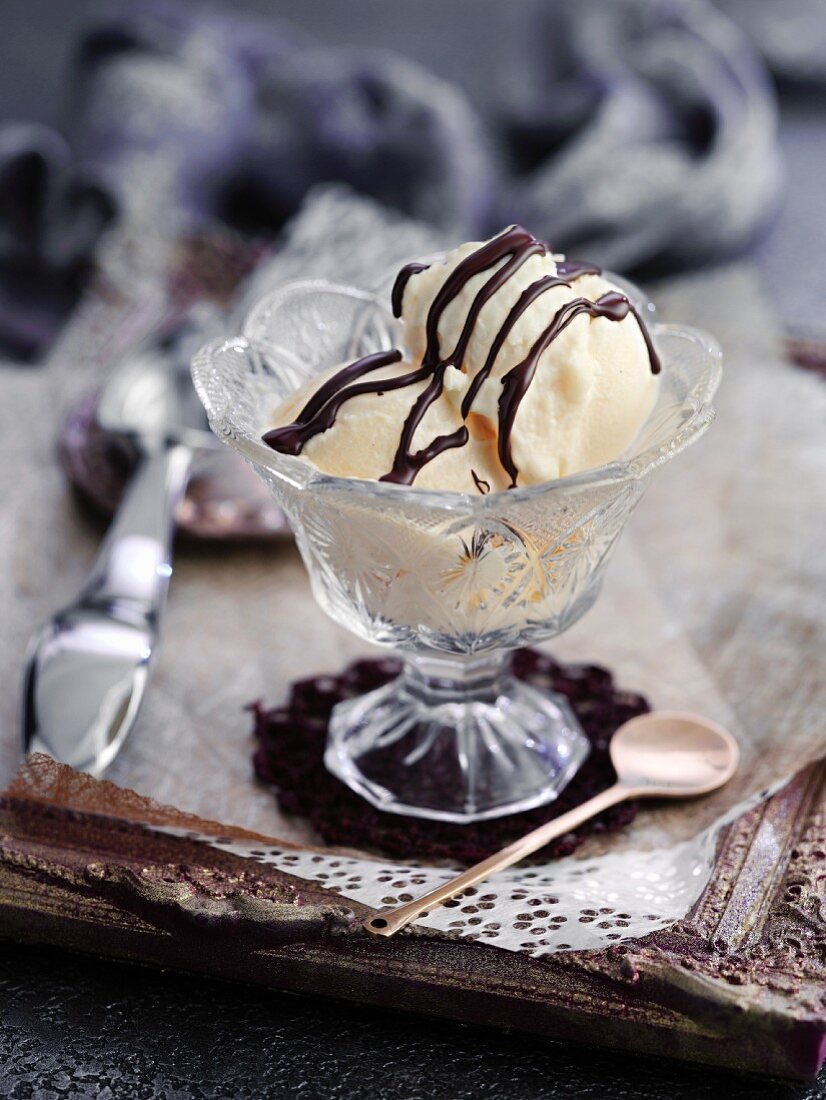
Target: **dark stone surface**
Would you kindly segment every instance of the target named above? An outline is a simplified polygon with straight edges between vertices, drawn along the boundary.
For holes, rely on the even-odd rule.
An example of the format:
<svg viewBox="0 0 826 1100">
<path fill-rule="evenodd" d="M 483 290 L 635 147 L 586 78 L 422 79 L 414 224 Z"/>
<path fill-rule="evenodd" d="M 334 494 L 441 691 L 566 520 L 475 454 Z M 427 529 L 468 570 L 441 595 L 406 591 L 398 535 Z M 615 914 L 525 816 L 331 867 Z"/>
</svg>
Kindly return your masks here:
<svg viewBox="0 0 826 1100">
<path fill-rule="evenodd" d="M 593 1051 L 534 1038 L 247 988 L 171 973 L 163 973 L 47 950 L 0 944 L 0 1068 L 0 1098 L 50 1100 L 86 1097 L 173 1098 L 203 1097 L 298 1098 L 302 1100 L 457 1100 L 462 1097 L 520 1100 L 607 1100 L 687 1100 L 724 1097 L 730 1100 L 818 1100 L 826 1099 L 826 1077 L 811 1085 L 748 1078 L 679 1063 Z"/>
</svg>

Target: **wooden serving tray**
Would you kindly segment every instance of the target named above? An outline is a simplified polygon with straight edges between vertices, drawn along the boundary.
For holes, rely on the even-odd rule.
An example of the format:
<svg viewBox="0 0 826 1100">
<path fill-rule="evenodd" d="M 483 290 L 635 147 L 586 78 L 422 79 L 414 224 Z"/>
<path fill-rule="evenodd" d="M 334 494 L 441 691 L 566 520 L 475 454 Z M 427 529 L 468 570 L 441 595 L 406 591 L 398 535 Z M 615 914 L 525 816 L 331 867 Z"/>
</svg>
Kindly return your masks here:
<svg viewBox="0 0 826 1100">
<path fill-rule="evenodd" d="M 318 885 L 219 850 L 201 840 L 152 831 L 153 823 L 222 833 L 223 827 L 160 808 L 136 795 L 81 776 L 44 758 L 31 758 L 38 783 L 17 779 L 0 799 L 0 935 L 22 941 L 46 943 L 137 962 L 183 969 L 287 990 L 331 996 L 624 1049 L 673 1056 L 761 1073 L 803 1078 L 817 1073 L 826 1053 L 826 761 L 807 768 L 776 795 L 729 826 L 721 835 L 713 877 L 688 918 L 671 928 L 597 952 L 562 953 L 537 959 L 418 927 L 390 939 L 372 937 L 359 926 L 370 910 L 330 894 Z"/>
</svg>

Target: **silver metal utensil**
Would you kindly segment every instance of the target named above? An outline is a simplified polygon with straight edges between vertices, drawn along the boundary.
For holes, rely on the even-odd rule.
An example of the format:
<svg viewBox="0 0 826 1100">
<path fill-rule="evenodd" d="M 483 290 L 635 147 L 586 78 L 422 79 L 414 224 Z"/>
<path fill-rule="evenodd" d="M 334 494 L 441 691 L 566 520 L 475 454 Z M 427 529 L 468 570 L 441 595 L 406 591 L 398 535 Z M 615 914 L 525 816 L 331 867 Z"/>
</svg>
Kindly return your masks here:
<svg viewBox="0 0 826 1100">
<path fill-rule="evenodd" d="M 204 328 L 189 317 L 123 361 L 111 374 L 99 399 L 98 418 L 105 430 L 131 438 L 139 453 L 139 463 L 82 591 L 73 603 L 56 613 L 32 642 L 27 660 L 22 705 L 22 740 L 25 753 L 43 752 L 78 769 L 99 776 L 114 759 L 132 728 L 145 691 L 171 575 L 171 546 L 175 508 L 185 489 L 195 454 L 217 446 L 189 377 L 189 357 L 203 338 Z"/>
<path fill-rule="evenodd" d="M 660 711 L 639 716 L 623 724 L 614 734 L 610 746 L 610 756 L 618 777 L 615 784 L 572 810 L 540 826 L 496 853 L 417 899 L 374 916 L 364 922 L 365 929 L 375 935 L 391 936 L 423 916 L 431 909 L 544 847 L 549 841 L 574 829 L 599 812 L 628 799 L 651 798 L 691 798 L 712 792 L 729 781 L 738 767 L 739 749 L 732 735 L 714 722 L 697 715 L 679 712 Z"/>
</svg>

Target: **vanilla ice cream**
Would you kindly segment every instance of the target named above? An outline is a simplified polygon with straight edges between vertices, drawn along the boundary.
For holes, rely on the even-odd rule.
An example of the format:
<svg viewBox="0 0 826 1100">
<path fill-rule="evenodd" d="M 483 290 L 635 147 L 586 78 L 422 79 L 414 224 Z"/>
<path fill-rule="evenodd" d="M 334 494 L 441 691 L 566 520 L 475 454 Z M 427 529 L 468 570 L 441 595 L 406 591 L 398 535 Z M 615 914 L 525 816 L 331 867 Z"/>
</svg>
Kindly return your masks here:
<svg viewBox="0 0 826 1100">
<path fill-rule="evenodd" d="M 401 270 L 393 291 L 394 313 L 402 319 L 403 347 L 336 367 L 312 379 L 277 409 L 265 441 L 276 450 L 299 455 L 325 473 L 476 494 L 550 481 L 611 462 L 625 451 L 648 417 L 657 396 L 659 362 L 645 326 L 626 296 L 593 266 L 564 260 L 517 225 L 486 242 L 465 244 L 429 266 L 411 264 Z"/>
</svg>

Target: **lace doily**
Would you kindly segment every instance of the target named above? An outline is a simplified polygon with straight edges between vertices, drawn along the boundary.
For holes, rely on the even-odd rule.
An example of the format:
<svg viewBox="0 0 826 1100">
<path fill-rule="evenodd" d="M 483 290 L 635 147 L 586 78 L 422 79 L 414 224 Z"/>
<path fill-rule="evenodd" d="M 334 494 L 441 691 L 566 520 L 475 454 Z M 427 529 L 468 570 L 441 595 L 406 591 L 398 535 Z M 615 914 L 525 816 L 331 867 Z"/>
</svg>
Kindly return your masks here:
<svg viewBox="0 0 826 1100">
<path fill-rule="evenodd" d="M 400 662 L 394 658 L 359 660 L 337 675 L 322 675 L 293 683 L 286 705 L 270 709 L 254 706 L 257 748 L 253 759 L 256 777 L 274 788 L 281 811 L 305 818 L 328 845 L 381 853 L 386 857 L 405 859 L 414 854 L 422 862 L 477 862 L 540 824 L 571 809 L 613 784 L 615 777 L 608 750 L 611 736 L 622 723 L 650 709 L 644 696 L 617 688 L 610 671 L 595 665 L 563 665 L 536 649 L 521 649 L 514 654 L 513 671 L 518 678 L 564 696 L 574 710 L 592 747 L 588 758 L 557 800 L 531 811 L 467 825 L 409 818 L 382 812 L 350 790 L 327 770 L 323 760 L 330 714 L 337 703 L 383 686 L 400 673 Z M 533 861 L 570 855 L 587 836 L 615 830 L 629 824 L 637 814 L 637 803 L 625 803 L 612 808 L 554 841 Z"/>
</svg>

